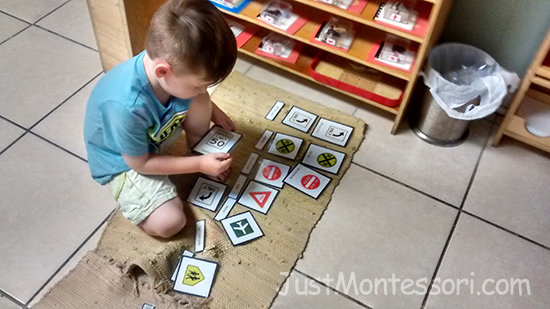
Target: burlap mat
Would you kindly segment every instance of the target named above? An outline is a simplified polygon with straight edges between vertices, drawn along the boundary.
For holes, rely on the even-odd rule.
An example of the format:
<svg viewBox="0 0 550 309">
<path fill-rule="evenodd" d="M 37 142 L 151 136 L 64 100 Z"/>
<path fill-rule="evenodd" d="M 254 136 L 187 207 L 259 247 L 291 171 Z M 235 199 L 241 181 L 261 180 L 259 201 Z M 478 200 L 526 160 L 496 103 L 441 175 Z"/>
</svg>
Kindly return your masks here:
<svg viewBox="0 0 550 309">
<path fill-rule="evenodd" d="M 304 138 L 304 143 L 297 158 L 302 158 L 310 142 L 346 153 L 346 158 L 337 176 L 325 174 L 333 179 L 319 198 L 314 199 L 286 185 L 279 193 L 267 215 L 251 211 L 266 236 L 235 248 L 227 237 L 220 223 L 212 219 L 216 213 L 194 206 L 186 205 L 189 222 L 182 232 L 168 241 L 150 237 L 132 225 L 116 211 L 110 220 L 96 250 L 88 254 L 71 273 L 57 284 L 34 308 L 139 308 L 134 305 L 146 302 L 154 304 L 159 308 L 199 307 L 222 308 L 265 308 L 270 306 L 281 286 L 305 248 L 312 230 L 324 212 L 338 183 L 350 164 L 353 156 L 363 139 L 366 126 L 363 121 L 334 109 L 317 104 L 279 89 L 248 78 L 238 73 L 234 73 L 215 90 L 212 100 L 233 119 L 243 137 L 231 152 L 234 158 L 231 175 L 226 184 L 231 188 L 251 152 L 259 152 L 253 148 L 265 129 Z M 206 239 L 206 250 L 195 257 L 218 262 L 220 266 L 211 294 L 208 299 L 171 292 L 172 284 L 169 279 L 183 250 L 194 250 L 194 221 L 207 218 Z M 347 147 L 339 147 L 282 124 L 282 120 L 293 105 L 326 118 L 355 127 Z M 199 174 L 172 177 L 182 198 L 186 200 Z M 265 116 L 277 100 L 285 102 L 285 106 L 274 121 L 266 120 Z M 267 154 L 265 147 L 260 156 L 292 165 L 297 163 Z M 185 143 L 181 140 L 169 151 L 174 154 L 185 153 Z M 229 216 L 250 210 L 244 206 L 236 204 Z M 142 271 L 148 276 L 139 276 Z M 254 170 L 248 178 L 253 178 Z"/>
</svg>

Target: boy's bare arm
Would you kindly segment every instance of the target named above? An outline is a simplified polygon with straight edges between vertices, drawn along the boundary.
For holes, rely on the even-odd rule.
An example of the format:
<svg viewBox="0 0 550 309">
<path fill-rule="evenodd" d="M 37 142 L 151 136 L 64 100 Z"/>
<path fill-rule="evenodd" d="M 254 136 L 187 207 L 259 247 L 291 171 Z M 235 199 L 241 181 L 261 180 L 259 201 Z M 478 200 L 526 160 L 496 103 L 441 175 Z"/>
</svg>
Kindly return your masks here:
<svg viewBox="0 0 550 309">
<path fill-rule="evenodd" d="M 168 175 L 194 173 L 199 172 L 211 176 L 218 176 L 229 168 L 232 159 L 228 153 L 215 153 L 198 156 L 181 156 L 161 155 L 149 153 L 142 156 L 134 157 L 122 154 L 123 158 L 130 168 L 141 174 L 150 175 Z"/>
</svg>

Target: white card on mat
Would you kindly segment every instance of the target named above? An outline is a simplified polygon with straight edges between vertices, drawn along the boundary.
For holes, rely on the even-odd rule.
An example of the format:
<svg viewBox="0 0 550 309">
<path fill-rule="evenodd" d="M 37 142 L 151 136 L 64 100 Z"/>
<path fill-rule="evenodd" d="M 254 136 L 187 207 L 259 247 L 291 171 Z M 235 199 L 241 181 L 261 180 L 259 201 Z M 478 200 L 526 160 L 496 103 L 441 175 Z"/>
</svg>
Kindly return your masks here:
<svg viewBox="0 0 550 309">
<path fill-rule="evenodd" d="M 250 211 L 224 219 L 221 222 L 224 228 L 233 245 L 238 245 L 252 240 L 260 237 L 264 235 L 263 233 Z"/>
<path fill-rule="evenodd" d="M 241 171 L 242 173 L 247 175 L 250 173 L 254 166 L 256 162 L 259 157 L 259 154 L 255 153 L 251 153 L 248 158 L 247 161 Z"/>
<path fill-rule="evenodd" d="M 198 253 L 204 251 L 205 245 L 205 240 L 206 230 L 205 232 L 206 226 L 206 220 L 201 220 L 196 222 L 195 244 L 195 253 Z"/>
<path fill-rule="evenodd" d="M 260 163 L 258 170 L 254 179 L 265 184 L 280 188 L 282 188 L 284 184 L 283 182 L 284 178 L 288 175 L 291 167 L 288 165 L 277 162 L 270 160 L 264 158 Z"/>
<path fill-rule="evenodd" d="M 214 220 L 219 221 L 223 219 L 225 219 L 232 209 L 236 202 L 236 199 L 231 198 L 227 198 L 225 202 L 219 211 L 214 218 Z"/>
<path fill-rule="evenodd" d="M 276 102 L 268 113 L 265 118 L 269 120 L 273 121 L 282 108 L 284 107 L 285 103 L 281 101 L 276 101 Z"/>
<path fill-rule="evenodd" d="M 318 198 L 318 197 L 326 187 L 329 183 L 331 179 L 301 164 L 298 164 L 284 181 L 286 183 L 304 193 L 314 198 Z"/>
<path fill-rule="evenodd" d="M 345 153 L 340 152 L 311 143 L 302 161 L 302 163 L 312 167 L 320 169 L 334 174 L 338 174 L 340 168 L 345 158 Z"/>
<path fill-rule="evenodd" d="M 184 256 L 193 257 L 194 255 L 194 253 L 188 250 L 184 250 L 177 264 L 171 277 L 171 281 L 175 281 L 177 276 L 178 271 L 181 265 L 182 260 Z"/>
<path fill-rule="evenodd" d="M 214 281 L 218 266 L 217 263 L 191 257 L 183 257 L 174 285 L 174 290 L 182 293 L 189 294 L 206 298 L 209 297 L 212 286 Z"/>
<path fill-rule="evenodd" d="M 227 187 L 225 184 L 220 183 L 200 177 L 199 177 L 188 198 L 187 201 L 197 206 L 207 209 L 211 211 L 215 211 Z"/>
<path fill-rule="evenodd" d="M 312 136 L 332 143 L 340 146 L 345 147 L 353 131 L 353 127 L 349 126 L 339 123 L 323 118 L 321 118 L 313 131 Z"/>
<path fill-rule="evenodd" d="M 271 188 L 254 181 L 250 181 L 247 187 L 238 202 L 243 205 L 264 214 L 268 212 L 278 192 L 278 190 Z"/>
<path fill-rule="evenodd" d="M 308 132 L 311 127 L 318 116 L 297 107 L 293 106 L 287 115 L 284 119 L 282 123 L 299 130 L 304 132 Z"/>
<path fill-rule="evenodd" d="M 244 186 L 247 179 L 248 178 L 244 175 L 240 175 L 234 185 L 228 196 L 231 198 L 236 199 L 242 190 Z"/>
<path fill-rule="evenodd" d="M 294 160 L 296 157 L 303 141 L 302 139 L 292 136 L 281 133 L 277 133 L 275 136 L 268 149 L 268 153 L 280 156 L 286 158 Z"/>
<path fill-rule="evenodd" d="M 265 147 L 266 143 L 267 143 L 274 132 L 273 132 L 269 130 L 265 130 L 264 132 L 258 141 L 255 146 L 256 149 L 261 150 Z"/>
<path fill-rule="evenodd" d="M 215 153 L 228 153 L 242 136 L 241 134 L 234 132 L 226 130 L 219 126 L 214 126 L 205 136 L 193 149 L 194 151 L 202 154 Z"/>
</svg>

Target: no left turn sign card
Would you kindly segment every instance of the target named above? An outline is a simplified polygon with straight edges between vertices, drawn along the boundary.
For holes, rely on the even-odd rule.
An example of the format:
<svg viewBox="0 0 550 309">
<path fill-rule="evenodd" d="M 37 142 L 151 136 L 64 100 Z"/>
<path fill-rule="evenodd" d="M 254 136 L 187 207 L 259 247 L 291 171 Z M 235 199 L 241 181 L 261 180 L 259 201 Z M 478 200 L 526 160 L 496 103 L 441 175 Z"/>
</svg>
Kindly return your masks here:
<svg viewBox="0 0 550 309">
<path fill-rule="evenodd" d="M 331 179 L 301 164 L 298 164 L 284 181 L 286 183 L 300 191 L 316 199 L 317 199 L 329 183 L 330 183 Z"/>
</svg>

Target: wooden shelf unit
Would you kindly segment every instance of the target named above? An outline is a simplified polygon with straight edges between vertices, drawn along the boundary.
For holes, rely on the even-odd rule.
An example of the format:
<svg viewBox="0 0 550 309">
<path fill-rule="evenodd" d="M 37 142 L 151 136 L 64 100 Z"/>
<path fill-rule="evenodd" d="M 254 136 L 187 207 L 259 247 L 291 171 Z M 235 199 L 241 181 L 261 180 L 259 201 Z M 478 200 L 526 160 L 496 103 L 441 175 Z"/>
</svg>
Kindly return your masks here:
<svg viewBox="0 0 550 309">
<path fill-rule="evenodd" d="M 252 0 L 242 11 L 237 14 L 221 9 L 223 13 L 243 23 L 251 24 L 261 28 L 239 51 L 242 53 L 342 93 L 393 114 L 395 118 L 391 133 L 395 134 L 404 116 L 420 71 L 430 51 L 440 36 L 452 4 L 452 0 L 418 0 L 417 7 L 421 8 L 420 15 L 427 23 L 424 33 L 397 29 L 374 21 L 374 16 L 379 6 L 385 0 L 369 0 L 361 13 L 357 14 L 314 0 L 285 0 L 292 4 L 293 10 L 308 15 L 311 19 L 293 35 L 260 21 L 257 17 L 268 0 Z M 105 71 L 137 54 L 143 50 L 149 21 L 156 10 L 165 0 L 87 0 L 102 64 Z M 397 79 L 402 81 L 403 98 L 399 107 L 390 107 L 314 80 L 309 74 L 309 68 L 319 50 L 364 65 L 382 73 L 390 81 Z M 367 61 L 366 59 L 373 45 L 384 39 L 388 33 L 410 40 L 412 47 L 417 49 L 416 62 L 411 72 L 407 72 Z M 305 45 L 297 62 L 292 64 L 256 55 L 255 51 L 261 40 L 270 30 L 287 36 Z M 328 20 L 331 16 L 346 19 L 353 23 L 355 32 L 354 40 L 348 52 L 312 42 L 311 39 L 323 22 Z"/>
<path fill-rule="evenodd" d="M 521 117 L 520 112 L 522 105 L 526 103 L 525 99 L 528 98 L 546 104 L 550 105 L 550 28 L 525 75 L 519 88 L 511 104 L 503 121 L 494 137 L 493 144 L 494 147 L 498 146 L 503 136 L 505 135 L 550 153 L 550 137 L 543 137 L 537 136 L 529 132 L 525 126 L 525 119 Z"/>
</svg>

